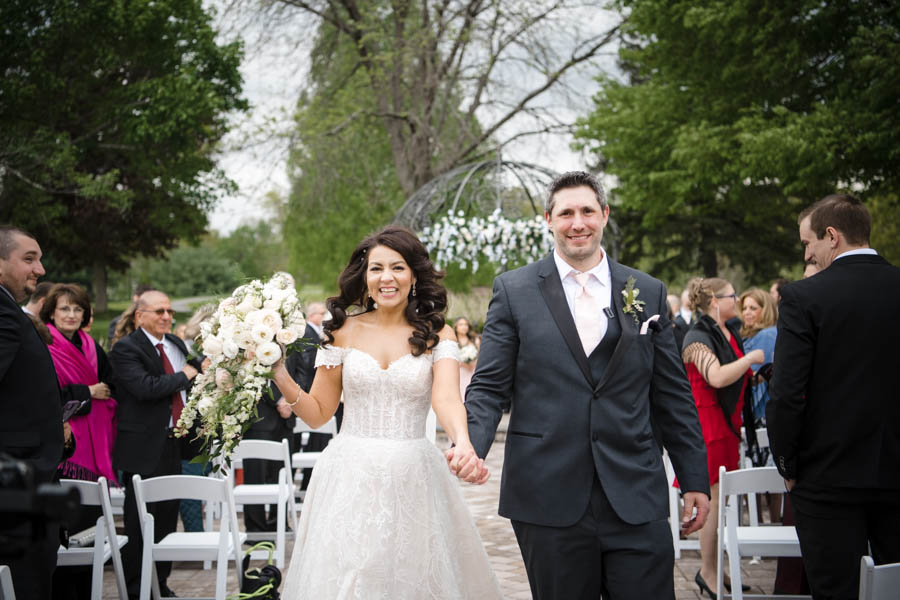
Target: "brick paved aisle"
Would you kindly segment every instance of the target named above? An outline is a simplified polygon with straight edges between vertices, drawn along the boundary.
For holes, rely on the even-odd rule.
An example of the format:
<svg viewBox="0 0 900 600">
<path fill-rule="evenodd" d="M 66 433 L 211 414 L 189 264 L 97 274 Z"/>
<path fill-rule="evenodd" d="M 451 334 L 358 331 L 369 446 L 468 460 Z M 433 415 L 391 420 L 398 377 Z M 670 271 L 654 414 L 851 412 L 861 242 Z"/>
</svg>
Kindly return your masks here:
<svg viewBox="0 0 900 600">
<path fill-rule="evenodd" d="M 492 478 L 482 486 L 461 484 L 462 493 L 471 510 L 483 540 L 492 567 L 496 573 L 503 595 L 509 600 L 531 600 L 531 595 L 523 563 L 510 522 L 497 514 L 499 491 L 503 460 L 506 418 L 504 420 L 487 460 Z M 215 589 L 215 569 L 203 570 L 199 562 L 176 563 L 169 581 L 170 587 L 182 596 L 211 597 Z M 676 562 L 674 573 L 676 600 L 697 600 L 701 597 L 693 578 L 700 565 L 699 553 L 688 551 L 682 553 L 682 558 Z M 775 571 L 775 561 L 764 559 L 760 564 L 753 564 L 748 560 L 742 561 L 742 572 L 744 583 L 752 585 L 752 593 L 771 594 Z M 111 568 L 107 566 L 104 576 L 104 589 L 103 598 L 118 598 Z M 232 568 L 229 572 L 229 594 L 237 593 L 237 581 Z M 450 444 L 438 434 L 438 447 L 445 448 Z M 288 553 L 293 548 L 289 540 Z"/>
</svg>

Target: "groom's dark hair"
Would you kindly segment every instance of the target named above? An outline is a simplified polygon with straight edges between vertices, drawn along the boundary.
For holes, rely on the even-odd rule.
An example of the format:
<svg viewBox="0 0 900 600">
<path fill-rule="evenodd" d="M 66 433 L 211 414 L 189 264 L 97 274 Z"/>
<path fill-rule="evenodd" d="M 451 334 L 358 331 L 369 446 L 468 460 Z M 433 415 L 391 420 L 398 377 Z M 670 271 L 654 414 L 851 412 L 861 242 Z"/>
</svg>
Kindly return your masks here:
<svg viewBox="0 0 900 600">
<path fill-rule="evenodd" d="M 585 186 L 591 188 L 595 193 L 601 208 L 605 208 L 607 204 L 607 200 L 602 186 L 598 179 L 592 174 L 582 171 L 570 171 L 557 176 L 550 184 L 548 196 L 546 201 L 545 210 L 546 214 L 552 214 L 552 210 L 555 203 L 554 196 L 557 192 L 563 189 Z"/>
</svg>

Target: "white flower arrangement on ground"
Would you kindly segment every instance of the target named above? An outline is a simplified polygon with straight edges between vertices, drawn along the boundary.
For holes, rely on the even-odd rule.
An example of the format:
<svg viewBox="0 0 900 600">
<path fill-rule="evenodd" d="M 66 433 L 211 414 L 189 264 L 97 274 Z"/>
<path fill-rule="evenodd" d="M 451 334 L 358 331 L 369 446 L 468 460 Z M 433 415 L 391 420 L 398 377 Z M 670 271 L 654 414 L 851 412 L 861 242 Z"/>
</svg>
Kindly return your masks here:
<svg viewBox="0 0 900 600">
<path fill-rule="evenodd" d="M 489 217 L 473 217 L 467 219 L 461 210 L 456 214 L 448 213 L 422 232 L 420 237 L 438 268 L 451 263 L 456 263 L 464 270 L 471 263 L 473 273 L 478 271 L 480 258 L 486 258 L 499 272 L 511 264 L 524 264 L 536 261 L 548 253 L 553 248 L 553 238 L 543 217 L 539 215 L 526 219 L 510 220 L 502 215 L 500 209 L 496 209 Z"/>
<path fill-rule="evenodd" d="M 303 336 L 306 324 L 292 276 L 279 271 L 266 282 L 255 280 L 239 287 L 227 298 L 221 301 L 212 317 L 200 325 L 200 349 L 211 361 L 207 370 L 197 375 L 176 429 L 176 436 L 185 436 L 196 423 L 196 436 L 204 440 L 204 454 L 196 460 L 209 461 L 217 456 L 229 463 L 231 453 L 249 427 L 257 419 L 257 405 L 263 393 L 269 393 L 268 382 L 272 375 L 272 366 L 281 358 L 303 345 L 297 341 Z"/>
<path fill-rule="evenodd" d="M 476 360 L 478 356 L 478 350 L 474 343 L 468 343 L 468 344 L 461 346 L 459 351 L 460 359 L 463 363 L 469 364 Z"/>
</svg>

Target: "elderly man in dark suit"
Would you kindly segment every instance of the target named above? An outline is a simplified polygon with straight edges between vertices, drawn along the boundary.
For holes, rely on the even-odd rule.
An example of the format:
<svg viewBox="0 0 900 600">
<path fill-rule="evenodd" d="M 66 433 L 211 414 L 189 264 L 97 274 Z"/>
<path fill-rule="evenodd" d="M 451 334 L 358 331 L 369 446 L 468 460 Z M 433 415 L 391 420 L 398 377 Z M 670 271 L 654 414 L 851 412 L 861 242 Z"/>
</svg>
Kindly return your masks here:
<svg viewBox="0 0 900 600">
<path fill-rule="evenodd" d="M 121 469 L 126 489 L 124 521 L 129 543 L 123 549 L 123 564 L 130 596 L 138 597 L 140 587 L 141 531 L 132 480 L 134 473 L 146 478 L 180 473 L 184 439 L 175 438 L 173 429 L 186 400 L 186 393 L 202 365 L 197 359 L 188 360 L 188 352 L 182 340 L 170 333 L 174 312 L 168 297 L 160 291 L 149 291 L 139 296 L 135 318 L 137 329 L 116 344 L 109 355 L 116 376 L 118 408 L 117 438 L 113 457 L 116 468 Z M 157 541 L 177 529 L 178 501 L 154 503 L 147 508 L 154 515 Z M 165 584 L 171 568 L 171 563 L 158 563 L 157 571 L 163 595 L 173 595 Z"/>
<path fill-rule="evenodd" d="M 860 559 L 870 548 L 876 564 L 900 562 L 900 407 L 895 376 L 897 343 L 900 338 L 900 271 L 869 247 L 870 217 L 865 205 L 849 195 L 830 195 L 802 212 L 797 222 L 806 262 L 820 268 L 818 274 L 782 287 L 773 377 L 767 409 L 768 435 L 776 464 L 790 492 L 803 558 L 813 596 L 818 599 L 850 599 L 858 595 Z"/>
<path fill-rule="evenodd" d="M 656 432 L 668 449 L 684 493 L 685 509 L 682 526 L 687 533 L 701 528 L 708 512 L 709 490 L 705 448 L 694 403 L 668 320 L 665 285 L 650 276 L 610 260 L 599 243 L 610 212 L 600 182 L 585 172 L 564 173 L 552 183 L 545 213 L 557 249 L 543 260 L 497 277 L 486 320 L 478 365 L 466 395 L 470 438 L 480 458 L 488 453 L 505 403 L 511 403 L 500 498 L 500 514 L 512 520 L 535 600 L 566 598 L 599 599 L 602 592 L 612 598 L 674 598 L 674 553 L 668 523 L 667 482 Z M 476 478 L 479 468 L 470 461 L 457 473 L 466 479 Z"/>
<path fill-rule="evenodd" d="M 28 316 L 18 305 L 34 293 L 38 278 L 44 275 L 39 244 L 31 235 L 15 227 L 2 225 L 0 229 L 0 451 L 32 467 L 35 484 L 52 482 L 63 453 L 63 430 L 59 388 L 55 369 L 46 345 L 40 337 Z M 51 581 L 59 545 L 59 526 L 48 526 L 44 535 L 34 538 L 31 523 L 24 521 L 21 515 L 0 513 L 0 535 L 9 540 L 0 551 L 0 563 L 10 565 L 14 587 L 23 598 L 51 598 Z"/>
</svg>

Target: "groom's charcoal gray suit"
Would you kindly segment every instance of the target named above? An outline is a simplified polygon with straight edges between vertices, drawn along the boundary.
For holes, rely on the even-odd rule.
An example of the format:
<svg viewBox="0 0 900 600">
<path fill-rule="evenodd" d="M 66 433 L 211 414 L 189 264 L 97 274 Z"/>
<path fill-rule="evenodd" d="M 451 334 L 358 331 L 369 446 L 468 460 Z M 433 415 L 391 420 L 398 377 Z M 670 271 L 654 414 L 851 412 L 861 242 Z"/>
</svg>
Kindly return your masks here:
<svg viewBox="0 0 900 600">
<path fill-rule="evenodd" d="M 688 381 L 667 318 L 665 286 L 642 272 L 609 261 L 613 312 L 605 336 L 589 357 L 585 355 L 552 253 L 543 260 L 497 277 L 484 329 L 478 365 L 466 394 L 469 434 L 478 456 L 485 457 L 491 445 L 506 402 L 511 404 L 509 429 L 506 437 L 499 514 L 513 520 L 535 598 L 596 598 L 611 578 L 627 577 L 628 598 L 674 598 L 672 582 L 673 549 L 666 519 L 668 515 L 667 483 L 657 437 L 668 449 L 683 491 L 709 492 L 705 447 Z M 565 554 L 568 542 L 582 535 L 586 523 L 601 535 L 602 564 L 576 564 Z M 659 313 L 660 319 L 643 336 L 633 316 L 623 312 L 623 291 L 629 276 L 634 277 L 640 300 L 647 301 L 639 321 Z"/>
</svg>

